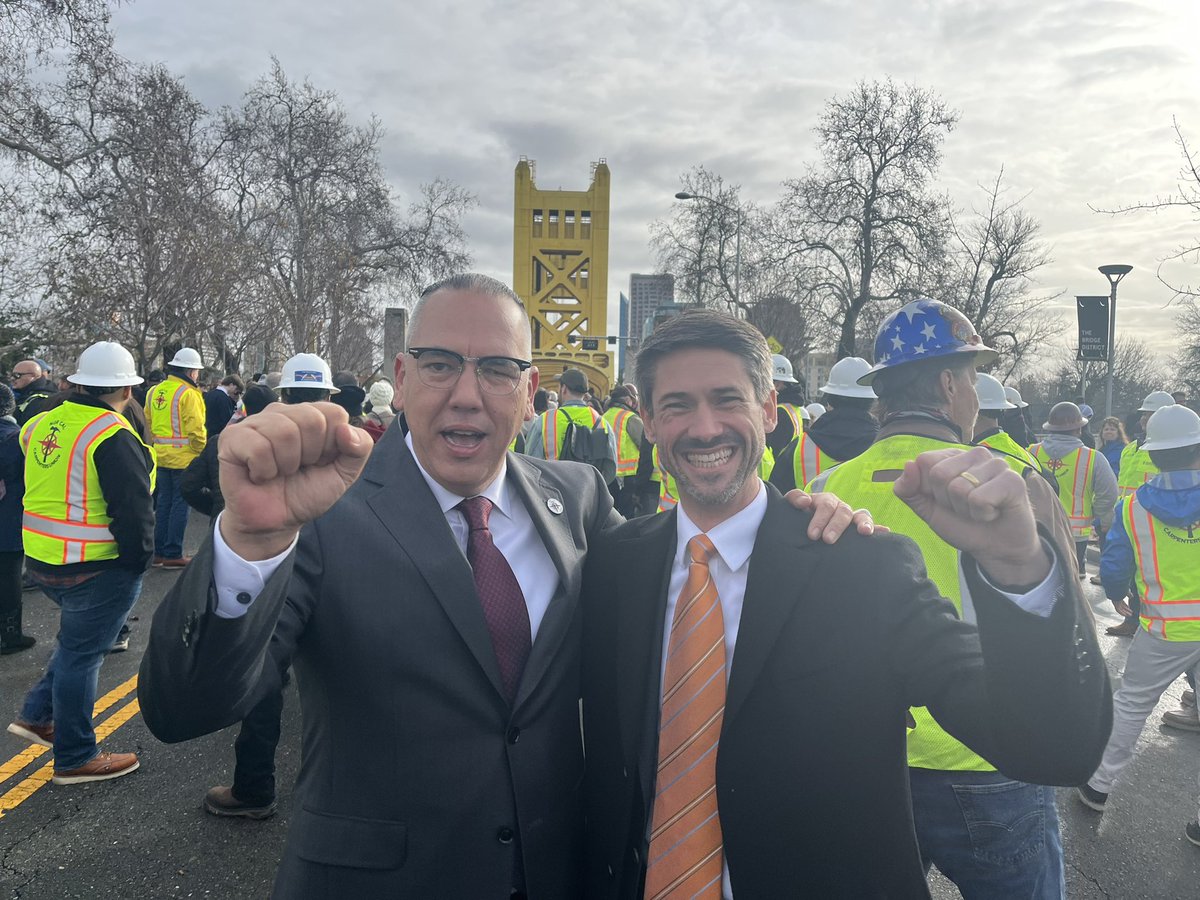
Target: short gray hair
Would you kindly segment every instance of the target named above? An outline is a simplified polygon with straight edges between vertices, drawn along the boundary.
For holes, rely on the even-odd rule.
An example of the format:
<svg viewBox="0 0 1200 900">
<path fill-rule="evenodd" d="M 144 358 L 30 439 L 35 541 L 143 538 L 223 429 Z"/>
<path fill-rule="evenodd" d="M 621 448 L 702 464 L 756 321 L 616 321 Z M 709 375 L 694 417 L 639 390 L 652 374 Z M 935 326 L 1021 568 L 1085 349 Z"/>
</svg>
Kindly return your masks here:
<svg viewBox="0 0 1200 900">
<path fill-rule="evenodd" d="M 406 334 L 406 348 L 411 346 L 411 336 L 417 333 L 420 320 L 426 304 L 431 297 L 442 291 L 460 291 L 510 299 L 525 314 L 526 308 L 520 297 L 508 286 L 495 278 L 479 273 L 460 273 L 437 281 L 423 289 L 417 302 L 411 310 Z"/>
<path fill-rule="evenodd" d="M 705 309 L 691 309 L 670 318 L 656 329 L 642 344 L 635 361 L 635 381 L 642 406 L 648 414 L 653 414 L 653 394 L 658 363 L 668 355 L 693 348 L 707 348 L 723 350 L 740 358 L 751 383 L 756 403 L 766 401 L 773 388 L 773 363 L 771 351 L 763 334 L 750 323 L 726 313 Z"/>
</svg>

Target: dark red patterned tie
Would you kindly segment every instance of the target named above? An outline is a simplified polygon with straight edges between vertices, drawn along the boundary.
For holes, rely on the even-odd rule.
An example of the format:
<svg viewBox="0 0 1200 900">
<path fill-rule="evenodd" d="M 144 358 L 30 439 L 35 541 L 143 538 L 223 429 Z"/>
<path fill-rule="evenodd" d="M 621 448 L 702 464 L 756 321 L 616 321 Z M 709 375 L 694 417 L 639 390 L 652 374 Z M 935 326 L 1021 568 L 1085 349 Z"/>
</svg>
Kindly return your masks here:
<svg viewBox="0 0 1200 900">
<path fill-rule="evenodd" d="M 488 523 L 493 504 L 485 497 L 478 496 L 461 501 L 458 505 L 469 525 L 467 556 L 473 570 L 474 579 L 509 702 L 514 699 L 519 680 L 531 648 L 531 627 L 526 603 L 519 584 L 507 560 L 496 547 Z"/>
</svg>

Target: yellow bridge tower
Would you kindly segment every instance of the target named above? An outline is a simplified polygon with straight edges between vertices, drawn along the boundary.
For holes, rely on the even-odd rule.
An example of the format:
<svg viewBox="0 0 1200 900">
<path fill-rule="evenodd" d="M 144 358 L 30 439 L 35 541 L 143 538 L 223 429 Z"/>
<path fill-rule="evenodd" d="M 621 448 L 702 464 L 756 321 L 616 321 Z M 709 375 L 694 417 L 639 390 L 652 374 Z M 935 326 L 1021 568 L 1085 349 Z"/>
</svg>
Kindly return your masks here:
<svg viewBox="0 0 1200 900">
<path fill-rule="evenodd" d="M 544 385 L 553 390 L 553 379 L 567 367 L 577 367 L 585 373 L 594 392 L 602 395 L 608 392 L 614 377 L 614 354 L 607 345 L 607 284 L 610 174 L 604 158 L 592 165 L 591 183 L 586 191 L 541 190 L 536 187 L 536 162 L 522 156 L 515 171 L 513 288 L 526 304 L 532 327 L 533 362 L 539 367 Z"/>
</svg>

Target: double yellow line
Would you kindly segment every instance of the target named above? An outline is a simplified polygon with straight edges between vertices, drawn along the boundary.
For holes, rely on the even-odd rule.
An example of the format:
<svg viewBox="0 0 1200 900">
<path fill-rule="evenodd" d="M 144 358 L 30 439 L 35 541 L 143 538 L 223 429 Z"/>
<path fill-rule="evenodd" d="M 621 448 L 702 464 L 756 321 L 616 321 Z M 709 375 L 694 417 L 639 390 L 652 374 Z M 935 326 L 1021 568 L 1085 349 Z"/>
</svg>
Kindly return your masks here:
<svg viewBox="0 0 1200 900">
<path fill-rule="evenodd" d="M 0 818 L 25 801 L 51 780 L 53 773 L 53 761 L 51 760 L 0 796 Z M 19 773 L 42 756 L 52 751 L 39 745 L 32 745 L 0 766 L 0 785 Z M 137 714 L 141 708 L 135 697 L 95 728 L 97 742 L 102 741 Z M 95 705 L 93 719 L 97 718 L 135 691 L 137 686 L 136 675 L 98 699 Z"/>
</svg>

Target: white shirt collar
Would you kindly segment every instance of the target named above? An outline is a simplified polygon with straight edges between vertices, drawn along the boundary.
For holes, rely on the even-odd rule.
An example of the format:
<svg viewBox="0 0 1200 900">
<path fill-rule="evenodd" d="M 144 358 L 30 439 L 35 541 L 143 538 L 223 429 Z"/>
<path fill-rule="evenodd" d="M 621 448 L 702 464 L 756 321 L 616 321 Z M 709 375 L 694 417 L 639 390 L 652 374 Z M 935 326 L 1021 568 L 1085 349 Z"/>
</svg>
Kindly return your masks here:
<svg viewBox="0 0 1200 900">
<path fill-rule="evenodd" d="M 723 562 L 733 572 L 745 565 L 751 556 L 756 538 L 767 508 L 767 493 L 760 478 L 756 496 L 748 505 L 707 532 Z M 677 505 L 677 545 L 675 559 L 676 565 L 681 565 L 686 552 L 687 543 L 702 530 L 687 516 L 682 503 Z"/>
<path fill-rule="evenodd" d="M 430 488 L 444 515 L 454 509 L 465 498 L 448 490 L 435 480 L 424 468 L 413 447 L 411 434 L 406 434 L 405 441 L 422 476 Z M 505 457 L 500 471 L 496 478 L 477 495 L 484 497 L 491 501 L 495 510 L 509 518 L 512 507 L 512 497 L 507 485 L 507 458 Z"/>
</svg>

